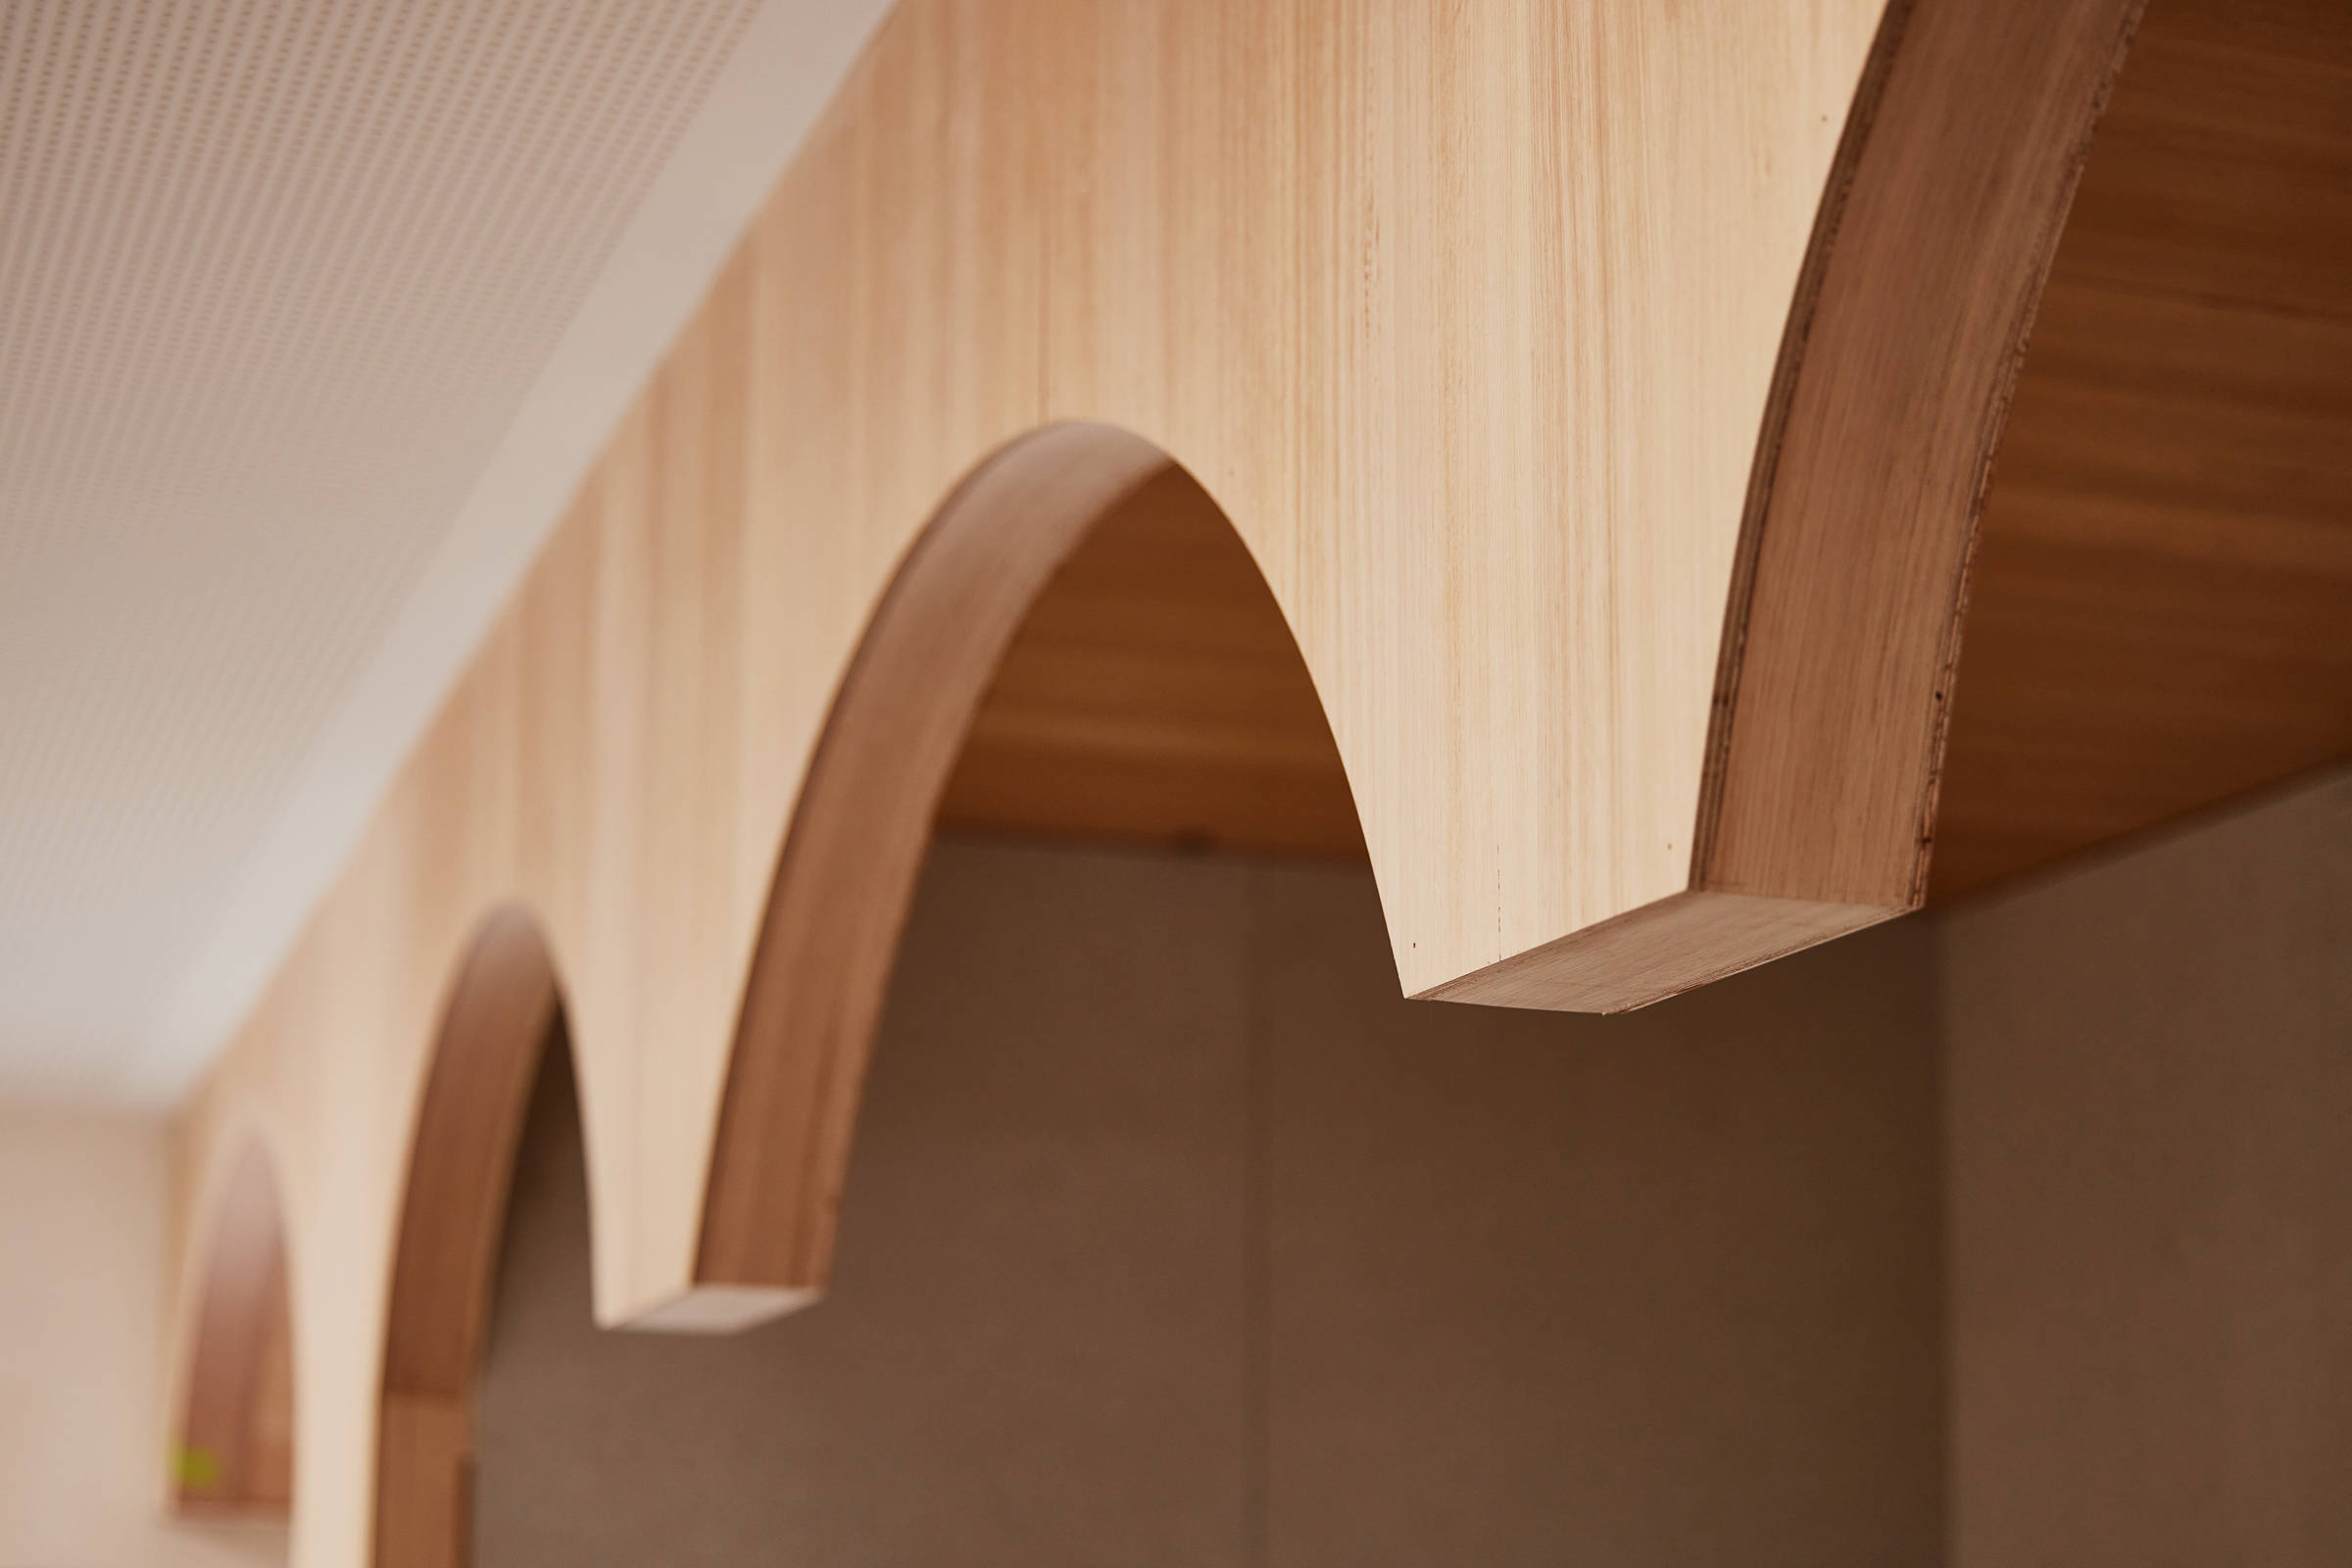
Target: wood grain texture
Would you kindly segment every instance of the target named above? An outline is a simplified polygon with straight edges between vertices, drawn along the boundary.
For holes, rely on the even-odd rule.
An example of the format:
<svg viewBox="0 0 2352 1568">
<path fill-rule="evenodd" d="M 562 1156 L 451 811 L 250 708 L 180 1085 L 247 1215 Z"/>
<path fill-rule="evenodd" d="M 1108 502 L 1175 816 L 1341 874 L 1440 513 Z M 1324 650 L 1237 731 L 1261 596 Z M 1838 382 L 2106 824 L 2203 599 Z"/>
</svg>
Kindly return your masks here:
<svg viewBox="0 0 2352 1568">
<path fill-rule="evenodd" d="M 1552 1005 L 1630 1005 L 1908 906 L 1938 699 L 1926 671 L 1953 634 L 1950 572 L 1869 569 L 1825 596 L 1805 586 L 1823 552 L 1878 550 L 1888 514 L 1924 559 L 1962 560 L 1975 493 L 1965 485 L 1840 485 L 1836 467 L 1980 426 L 2056 227 L 2117 6 L 2071 0 L 2058 34 L 2018 7 L 1923 3 L 1883 39 L 1879 0 L 1713 8 L 1512 0 L 1475 7 L 909 0 L 883 28 L 603 456 L 187 1117 L 188 1168 L 229 1128 L 259 1117 L 285 1154 L 305 1348 L 295 1550 L 306 1563 L 354 1564 L 370 1549 L 379 1446 L 449 1453 L 448 1409 L 386 1380 L 416 1129 L 431 1122 L 442 1003 L 493 909 L 528 909 L 563 991 L 585 1116 L 601 1320 L 718 1328 L 806 1298 L 820 1283 L 871 1022 L 924 838 L 1000 654 L 1097 518 L 1176 464 L 1213 500 L 1278 605 L 1345 768 L 1404 989 Z M 1902 631 L 1891 675 L 1814 689 L 1812 661 L 1861 662 L 1886 626 Z M 1945 100 L 1997 66 L 2026 113 L 1962 115 Z M 1955 371 L 1886 384 L 1873 348 L 1915 341 Z M 1808 757 L 1914 759 L 1837 774 L 1780 765 L 1800 738 Z M 1832 182 L 1841 131 L 1870 58 L 1884 76 Z M 1967 264 L 1916 253 L 1906 225 L 1948 237 Z M 453 1340 L 399 1364 L 463 1364 Z M 1802 473 L 1832 506 L 1784 500 Z M 2082 48 L 2020 50 L 2017 30 Z M 1834 182 L 1845 220 L 1816 221 Z M 1943 107 L 1897 112 L 1912 87 Z"/>
<path fill-rule="evenodd" d="M 1933 885 L 1936 897 L 1956 896 L 2352 754 L 2352 10 L 2333 0 L 2152 0 L 2062 243 L 1994 475 L 1965 647 Z"/>
<path fill-rule="evenodd" d="M 277 1184 L 266 1150 L 257 1138 L 248 1138 L 235 1155 L 213 1201 L 197 1266 L 198 1292 L 174 1448 L 174 1506 L 184 1515 L 236 1514 L 283 1517 L 293 1495 L 293 1348 L 286 1236 Z"/>
</svg>

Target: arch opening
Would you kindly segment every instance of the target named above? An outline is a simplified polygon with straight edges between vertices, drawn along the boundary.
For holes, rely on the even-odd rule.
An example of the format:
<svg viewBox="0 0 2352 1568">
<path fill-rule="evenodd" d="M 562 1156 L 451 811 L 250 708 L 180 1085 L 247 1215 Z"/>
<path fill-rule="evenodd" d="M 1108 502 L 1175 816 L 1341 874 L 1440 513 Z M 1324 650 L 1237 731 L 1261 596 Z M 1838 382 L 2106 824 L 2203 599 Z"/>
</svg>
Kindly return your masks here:
<svg viewBox="0 0 2352 1568">
<path fill-rule="evenodd" d="M 738 1303 L 745 1323 L 823 1290 L 861 1084 L 897 947 L 934 826 L 1361 858 L 1366 854 L 1347 777 L 1316 691 L 1277 602 L 1216 503 L 1154 444 L 1109 425 L 1050 425 L 1001 450 L 955 491 L 919 537 L 876 610 L 827 718 L 776 868 L 744 997 L 706 1191 L 694 1294 Z"/>
<path fill-rule="evenodd" d="M 285 1517 L 292 1502 L 294 1372 L 287 1241 L 280 1188 L 269 1152 L 259 1137 L 249 1135 L 233 1159 L 212 1206 L 200 1302 L 174 1446 L 173 1506 L 185 1515 L 232 1514 Z"/>
<path fill-rule="evenodd" d="M 480 1394 L 476 1546 L 483 1562 L 1108 1563 L 1715 1561 L 1768 1540 L 1770 1561 L 1932 1560 L 1940 1523 L 1935 1123 L 1923 932 L 1900 927 L 1620 1021 L 1401 1001 L 1369 876 L 1342 863 L 1123 852 L 960 835 L 934 845 L 892 973 L 845 1187 L 845 1215 L 825 1303 L 728 1338 L 602 1333 L 593 1322 L 586 1154 L 552 1054 L 517 1164 Z M 1715 1498 L 1699 1522 L 1676 1499 Z"/>
<path fill-rule="evenodd" d="M 562 1002 L 552 956 L 531 915 L 509 906 L 488 916 L 468 952 L 445 1006 L 412 1141 L 401 1212 L 378 1395 L 374 1559 L 380 1568 L 457 1568 L 468 1559 L 475 1371 L 486 1332 L 510 1184 L 534 1078 L 562 1026 Z"/>
</svg>

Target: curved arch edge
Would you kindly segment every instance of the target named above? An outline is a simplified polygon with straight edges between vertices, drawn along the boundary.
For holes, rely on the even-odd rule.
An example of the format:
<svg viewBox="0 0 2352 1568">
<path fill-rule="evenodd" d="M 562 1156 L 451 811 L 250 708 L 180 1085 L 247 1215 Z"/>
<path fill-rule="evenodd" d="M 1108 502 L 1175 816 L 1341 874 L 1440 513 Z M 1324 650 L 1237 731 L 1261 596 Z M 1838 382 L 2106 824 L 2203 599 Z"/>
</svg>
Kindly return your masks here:
<svg viewBox="0 0 2352 1568">
<path fill-rule="evenodd" d="M 535 917 L 520 904 L 496 905 L 479 921 L 465 947 L 440 1009 L 403 1167 L 376 1396 L 375 1562 L 382 1568 L 456 1568 L 465 1561 L 470 1492 L 473 1383 L 489 1322 L 500 1242 L 531 1087 L 562 1017 L 561 990 L 553 955 Z"/>
<path fill-rule="evenodd" d="M 941 793 L 993 672 L 1040 590 L 1089 527 L 1114 504 L 1172 463 L 1153 443 L 1109 425 L 1074 421 L 1048 425 L 1003 446 L 961 481 L 916 536 L 871 614 L 822 727 L 780 853 L 747 979 L 709 1167 L 692 1288 L 634 1320 L 643 1327 L 725 1330 L 802 1304 L 824 1290 L 842 1181 L 872 1035 Z"/>
<path fill-rule="evenodd" d="M 1893 0 L 1883 22 L 1838 151 L 1792 308 L 1757 451 L 1727 613 L 1691 864 L 1693 891 L 1906 912 L 1923 903 L 1977 525 L 2026 344 L 2096 125 L 2113 89 L 2146 0 Z"/>
<path fill-rule="evenodd" d="M 184 1349 L 172 1428 L 172 1507 L 182 1516 L 239 1514 L 285 1518 L 293 1503 L 295 1387 L 291 1237 L 277 1158 L 259 1127 L 248 1127 L 222 1142 L 215 1174 L 201 1200 L 187 1287 L 191 1312 L 181 1326 Z"/>
</svg>

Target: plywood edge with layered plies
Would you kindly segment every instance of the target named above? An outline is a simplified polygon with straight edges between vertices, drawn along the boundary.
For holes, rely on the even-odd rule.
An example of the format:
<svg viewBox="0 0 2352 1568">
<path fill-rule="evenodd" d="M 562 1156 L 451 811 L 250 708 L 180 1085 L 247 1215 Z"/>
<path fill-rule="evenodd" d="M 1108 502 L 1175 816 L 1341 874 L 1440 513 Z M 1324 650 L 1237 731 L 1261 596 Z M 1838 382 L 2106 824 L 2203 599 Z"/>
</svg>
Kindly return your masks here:
<svg viewBox="0 0 2352 1568">
<path fill-rule="evenodd" d="M 270 1121 L 311 1238 L 292 1259 L 307 1357 L 295 1545 L 306 1562 L 356 1563 L 394 1541 L 377 1491 L 410 1454 L 456 1510 L 471 1339 L 414 1348 L 408 1301 L 472 1322 L 520 1055 L 459 1072 L 447 1051 L 500 910 L 531 911 L 504 1040 L 523 1040 L 558 976 L 586 1125 L 597 1315 L 608 1324 L 723 1329 L 804 1302 L 823 1287 L 866 1053 L 935 806 L 997 660 L 1059 564 L 1108 511 L 1173 472 L 1199 487 L 1264 580 L 1346 777 L 1406 993 L 1556 1007 L 1633 1006 L 1913 906 L 1981 464 L 2130 7 L 2122 0 L 1722 8 L 907 1 L 885 25 L 603 455 L 187 1117 L 198 1163 L 243 1106 Z M 480 1123 L 474 1208 L 440 1202 L 436 1132 Z"/>
<path fill-rule="evenodd" d="M 1692 875 L 1694 891 L 1908 910 L 1923 903 L 1977 526 L 2031 327 L 2099 117 L 2121 70 L 2144 0 L 1917 4 L 1891 7 L 1856 104 L 1796 301 L 1763 433 L 1729 610 Z"/>
</svg>

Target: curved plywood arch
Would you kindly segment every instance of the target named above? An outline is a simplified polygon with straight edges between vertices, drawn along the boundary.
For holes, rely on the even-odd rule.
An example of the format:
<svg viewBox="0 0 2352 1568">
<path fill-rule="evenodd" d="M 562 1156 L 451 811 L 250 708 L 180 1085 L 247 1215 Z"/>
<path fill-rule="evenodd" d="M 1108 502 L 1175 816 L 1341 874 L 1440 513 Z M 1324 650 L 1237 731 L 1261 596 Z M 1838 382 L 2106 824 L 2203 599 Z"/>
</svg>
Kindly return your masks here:
<svg viewBox="0 0 2352 1568">
<path fill-rule="evenodd" d="M 898 945 L 940 800 L 1002 660 L 1052 577 L 1087 532 L 1171 466 L 1166 455 L 1144 439 L 1108 426 L 1073 422 L 1042 429 L 990 458 L 953 493 L 922 533 L 880 602 L 827 720 L 778 863 L 745 996 L 712 1158 L 696 1268 L 698 1293 L 710 1312 L 762 1314 L 824 1286 L 864 1070 Z"/>
<path fill-rule="evenodd" d="M 212 1199 L 196 1279 L 197 1294 L 174 1444 L 174 1505 L 181 1513 L 285 1516 L 292 1502 L 294 1388 L 293 1339 L 286 1218 L 273 1161 L 261 1135 L 248 1132 L 235 1150 Z"/>
<path fill-rule="evenodd" d="M 508 905 L 485 918 L 449 992 L 407 1160 L 384 1339 L 377 1421 L 374 1561 L 381 1568 L 456 1568 L 467 1560 L 473 1384 L 487 1329 L 508 1195 L 531 1086 L 563 1009 L 554 961 L 531 914 Z"/>
<path fill-rule="evenodd" d="M 1408 993 L 1561 1008 L 1631 1006 L 1914 906 L 1981 472 L 2078 161 L 2132 8 L 2129 0 L 1813 0 L 1783 7 L 1499 3 L 1469 7 L 907 0 L 886 24 L 610 444 L 204 1093 L 194 1138 L 218 1137 L 214 1106 L 255 1102 L 282 1126 L 306 1205 L 330 1214 L 303 1298 L 324 1301 L 302 1534 L 318 1561 L 359 1561 L 389 1370 L 412 1168 L 404 1107 L 434 1097 L 435 998 L 485 910 L 519 900 L 557 954 L 589 1126 L 598 1314 L 607 1322 L 710 1327 L 790 1305 L 822 1280 L 828 1170 L 847 1128 L 862 1004 L 886 956 L 914 808 L 952 750 L 988 641 L 1090 510 L 1172 461 L 1197 477 L 1240 533 L 1293 634 L 1346 767 Z M 921 609 L 897 674 L 866 633 L 930 566 L 948 496 L 1029 512 L 1023 550 L 976 559 Z M 796 1073 L 730 1094 L 740 1038 L 781 1041 Z M 877 679 L 910 706 L 863 740 L 829 727 Z M 858 861 L 865 811 L 897 824 L 887 864 Z"/>
</svg>

